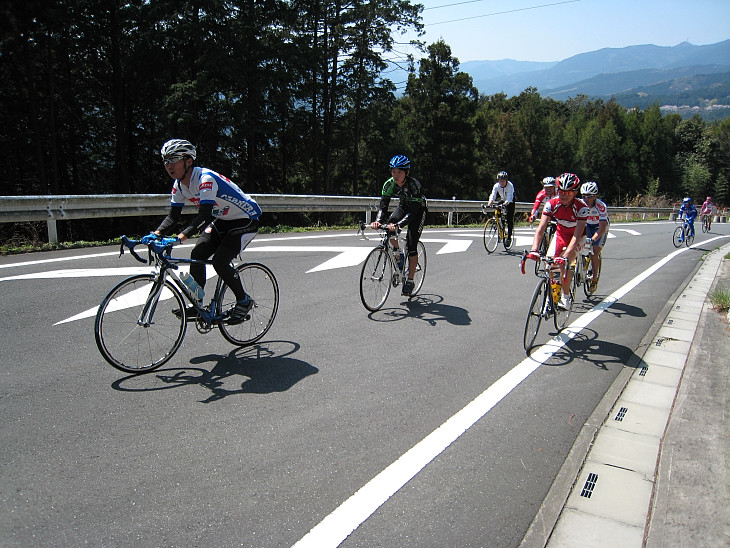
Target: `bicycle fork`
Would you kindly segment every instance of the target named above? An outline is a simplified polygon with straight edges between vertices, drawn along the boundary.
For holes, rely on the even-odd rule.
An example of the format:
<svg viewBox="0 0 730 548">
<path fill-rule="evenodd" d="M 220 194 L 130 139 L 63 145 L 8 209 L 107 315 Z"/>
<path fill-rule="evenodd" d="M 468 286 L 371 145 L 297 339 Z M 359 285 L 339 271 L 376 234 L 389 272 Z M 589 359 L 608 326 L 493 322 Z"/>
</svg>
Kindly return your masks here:
<svg viewBox="0 0 730 548">
<path fill-rule="evenodd" d="M 158 276 L 153 283 L 150 292 L 139 316 L 137 322 L 138 325 L 146 328 L 152 326 L 152 320 L 164 286 L 164 276 Z"/>
</svg>

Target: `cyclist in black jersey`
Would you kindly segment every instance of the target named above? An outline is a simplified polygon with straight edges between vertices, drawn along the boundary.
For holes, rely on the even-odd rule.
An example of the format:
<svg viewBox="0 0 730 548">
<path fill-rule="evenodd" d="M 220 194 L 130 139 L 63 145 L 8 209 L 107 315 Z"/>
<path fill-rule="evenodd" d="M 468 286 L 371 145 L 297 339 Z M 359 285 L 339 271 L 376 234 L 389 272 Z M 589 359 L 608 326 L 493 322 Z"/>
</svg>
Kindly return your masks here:
<svg viewBox="0 0 730 548">
<path fill-rule="evenodd" d="M 409 266 L 408 271 L 408 279 L 403 283 L 402 294 L 407 296 L 411 294 L 414 286 L 413 278 L 418 262 L 418 257 L 417 245 L 421 235 L 426 218 L 427 204 L 420 181 L 410 176 L 410 161 L 406 156 L 396 155 L 390 161 L 391 177 L 384 184 L 376 220 L 370 224 L 373 229 L 380 228 L 386 215 L 391 198 L 395 196 L 399 198 L 398 206 L 389 217 L 387 223 L 387 229 L 391 232 L 395 232 L 396 227 L 408 227 L 407 242 Z M 398 248 L 397 239 L 391 238 L 394 247 Z"/>
</svg>

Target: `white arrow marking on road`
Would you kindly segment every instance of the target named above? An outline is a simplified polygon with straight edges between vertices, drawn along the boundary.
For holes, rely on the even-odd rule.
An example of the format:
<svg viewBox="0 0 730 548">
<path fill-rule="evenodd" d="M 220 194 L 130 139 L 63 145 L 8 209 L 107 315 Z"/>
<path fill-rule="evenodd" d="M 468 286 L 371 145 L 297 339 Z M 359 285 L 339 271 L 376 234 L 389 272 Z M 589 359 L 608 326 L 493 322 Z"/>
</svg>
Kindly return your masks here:
<svg viewBox="0 0 730 548">
<path fill-rule="evenodd" d="M 26 274 L 0 278 L 0 281 L 19 280 L 42 279 L 73 278 L 101 277 L 108 276 L 130 276 L 138 274 L 147 274 L 153 271 L 152 267 L 148 266 L 146 267 L 131 267 L 111 268 L 89 269 L 73 269 L 57 270 Z M 182 270 L 187 268 L 180 267 Z"/>
<path fill-rule="evenodd" d="M 468 249 L 472 242 L 471 240 L 459 240 L 437 239 L 427 239 L 421 238 L 421 241 L 425 243 L 444 243 L 445 245 L 440 248 L 436 254 L 443 254 L 463 252 Z"/>
</svg>

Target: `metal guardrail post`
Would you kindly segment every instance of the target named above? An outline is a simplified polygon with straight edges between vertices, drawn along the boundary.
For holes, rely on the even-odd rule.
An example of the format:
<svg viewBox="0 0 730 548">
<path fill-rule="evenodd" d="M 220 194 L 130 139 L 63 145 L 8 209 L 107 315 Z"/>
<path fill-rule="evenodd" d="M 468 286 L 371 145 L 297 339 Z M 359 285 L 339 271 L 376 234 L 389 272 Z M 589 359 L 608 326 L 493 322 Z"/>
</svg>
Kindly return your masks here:
<svg viewBox="0 0 730 548">
<path fill-rule="evenodd" d="M 57 229 L 56 221 L 53 219 L 47 221 L 48 237 L 49 243 L 54 244 L 59 244 Z"/>
</svg>

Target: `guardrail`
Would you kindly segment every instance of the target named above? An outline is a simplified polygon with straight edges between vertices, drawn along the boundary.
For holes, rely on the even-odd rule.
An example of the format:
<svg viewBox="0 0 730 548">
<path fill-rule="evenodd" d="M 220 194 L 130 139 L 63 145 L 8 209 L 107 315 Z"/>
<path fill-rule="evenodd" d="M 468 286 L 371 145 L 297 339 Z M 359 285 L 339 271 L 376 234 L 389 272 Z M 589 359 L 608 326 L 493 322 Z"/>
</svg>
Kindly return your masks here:
<svg viewBox="0 0 730 548">
<path fill-rule="evenodd" d="M 11 196 L 0 197 L 0 222 L 47 221 L 49 242 L 58 243 L 56 221 L 92 218 L 109 218 L 129 216 L 145 216 L 166 215 L 169 210 L 170 199 L 169 194 L 112 194 L 106 195 Z M 365 221 L 369 223 L 373 212 L 377 211 L 380 198 L 318 195 L 252 194 L 265 212 L 364 212 Z M 447 226 L 452 226 L 454 213 L 481 213 L 484 201 L 428 199 L 429 212 L 447 213 Z M 625 214 L 627 219 L 632 214 L 668 216 L 672 213 L 673 208 L 627 208 L 611 207 L 610 212 L 613 218 L 620 214 Z M 532 209 L 533 202 L 516 202 L 516 212 L 530 213 Z"/>
</svg>

